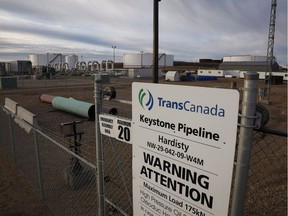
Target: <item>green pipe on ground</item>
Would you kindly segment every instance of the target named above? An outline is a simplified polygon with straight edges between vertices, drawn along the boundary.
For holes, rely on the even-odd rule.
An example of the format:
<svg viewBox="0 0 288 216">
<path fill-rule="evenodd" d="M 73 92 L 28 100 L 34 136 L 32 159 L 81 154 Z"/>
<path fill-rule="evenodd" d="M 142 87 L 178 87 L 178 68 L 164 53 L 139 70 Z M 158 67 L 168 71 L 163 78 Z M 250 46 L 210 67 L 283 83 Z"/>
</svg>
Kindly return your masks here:
<svg viewBox="0 0 288 216">
<path fill-rule="evenodd" d="M 95 105 L 90 103 L 85 102 L 69 98 L 59 97 L 61 96 L 55 96 L 52 101 L 52 105 L 53 107 L 58 109 L 64 111 L 77 115 L 78 115 L 82 117 L 87 118 L 91 120 L 95 120 Z"/>
</svg>

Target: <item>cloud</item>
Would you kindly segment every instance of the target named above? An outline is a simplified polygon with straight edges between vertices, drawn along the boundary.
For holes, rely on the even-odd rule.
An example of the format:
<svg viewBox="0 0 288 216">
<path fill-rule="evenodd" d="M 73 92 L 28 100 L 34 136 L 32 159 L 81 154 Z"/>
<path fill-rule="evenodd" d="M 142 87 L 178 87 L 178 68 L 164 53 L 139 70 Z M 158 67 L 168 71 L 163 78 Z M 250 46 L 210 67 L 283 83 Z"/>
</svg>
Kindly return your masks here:
<svg viewBox="0 0 288 216">
<path fill-rule="evenodd" d="M 50 52 L 54 50 L 69 52 L 95 53 L 99 55 L 110 55 L 113 45 L 117 45 L 116 52 L 119 60 L 124 53 L 141 51 L 152 52 L 153 36 L 153 0 L 68 0 L 57 1 L 37 0 L 24 1 L 16 0 L 2 0 L 0 11 L 0 32 L 1 52 L 25 52 L 29 53 Z M 266 55 L 268 35 L 268 28 L 271 4 L 271 0 L 241 0 L 219 0 L 215 1 L 207 0 L 162 0 L 159 4 L 159 44 L 160 52 L 166 52 L 174 55 L 176 59 L 188 60 L 200 58 L 216 58 L 220 59 L 227 55 L 237 54 L 242 55 L 248 54 L 261 55 Z M 278 0 L 276 23 L 275 48 L 274 53 L 282 63 L 287 61 L 287 0 Z"/>
</svg>

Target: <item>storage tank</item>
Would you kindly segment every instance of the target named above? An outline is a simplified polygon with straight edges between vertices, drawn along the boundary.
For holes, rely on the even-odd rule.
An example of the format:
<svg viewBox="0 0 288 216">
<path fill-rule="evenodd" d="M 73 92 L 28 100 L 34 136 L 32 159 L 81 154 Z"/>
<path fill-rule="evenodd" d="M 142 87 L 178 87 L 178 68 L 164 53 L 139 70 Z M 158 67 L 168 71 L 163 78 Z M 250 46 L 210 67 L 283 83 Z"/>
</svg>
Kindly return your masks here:
<svg viewBox="0 0 288 216">
<path fill-rule="evenodd" d="M 47 63 L 51 64 L 52 63 L 60 63 L 64 62 L 63 60 L 64 56 L 62 54 L 58 54 L 49 53 L 45 54 L 32 54 L 28 56 L 29 59 L 32 63 L 32 67 L 36 67 L 43 66 L 47 65 Z"/>
<path fill-rule="evenodd" d="M 32 66 L 34 67 L 47 65 L 48 60 L 48 56 L 43 54 L 31 54 L 33 55 L 29 55 L 28 57 L 31 62 L 32 62 Z"/>
<path fill-rule="evenodd" d="M 144 66 L 144 63 L 141 64 L 141 57 L 142 59 L 144 58 L 144 54 L 140 54 L 140 53 L 138 54 L 124 54 L 123 57 L 123 64 L 124 68 L 141 68 L 141 65 Z"/>
<path fill-rule="evenodd" d="M 124 54 L 123 57 L 123 64 L 124 68 L 151 68 L 153 65 L 153 54 L 151 53 L 135 53 L 133 54 Z M 158 63 L 159 67 L 164 66 L 173 66 L 174 60 L 174 56 L 172 55 L 167 55 L 164 53 L 158 55 L 159 62 Z"/>
<path fill-rule="evenodd" d="M 5 70 L 6 72 L 10 72 L 11 70 L 11 63 L 7 62 L 5 62 Z"/>
<path fill-rule="evenodd" d="M 76 55 L 69 55 L 65 57 L 65 61 L 69 66 L 69 68 L 70 70 L 75 68 L 75 63 L 78 62 L 78 56 Z"/>
</svg>

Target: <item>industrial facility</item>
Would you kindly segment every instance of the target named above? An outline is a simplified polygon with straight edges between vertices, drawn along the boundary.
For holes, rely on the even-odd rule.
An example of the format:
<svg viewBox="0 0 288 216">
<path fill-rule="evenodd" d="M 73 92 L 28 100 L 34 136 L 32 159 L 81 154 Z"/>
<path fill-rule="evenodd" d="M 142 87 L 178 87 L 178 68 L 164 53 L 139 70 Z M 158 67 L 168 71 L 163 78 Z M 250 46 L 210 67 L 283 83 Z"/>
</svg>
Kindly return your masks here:
<svg viewBox="0 0 288 216">
<path fill-rule="evenodd" d="M 270 84 L 276 80 L 280 83 L 288 80 L 287 71 L 287 67 L 283 69 L 277 62 L 273 53 L 275 33 L 276 8 L 277 4 L 276 0 L 271 0 L 271 9 L 270 13 L 267 55 L 263 56 L 251 55 L 230 55 L 217 60 L 209 59 L 199 59 L 199 62 L 182 62 L 174 60 L 174 55 L 163 53 L 158 53 L 158 45 L 153 48 L 153 53 L 145 53 L 141 51 L 137 53 L 130 53 L 124 54 L 122 62 L 115 63 L 115 50 L 116 46 L 112 46 L 113 50 L 113 60 L 97 60 L 83 61 L 83 58 L 79 59 L 78 55 L 72 53 L 70 54 L 54 53 L 32 54 L 28 55 L 28 60 L 16 60 L 8 62 L 0 62 L 0 78 L 5 77 L 14 76 L 18 79 L 22 78 L 43 79 L 54 79 L 61 75 L 72 76 L 89 76 L 92 74 L 99 73 L 111 76 L 125 76 L 130 79 L 153 78 L 153 82 L 158 82 L 158 78 L 166 76 L 165 80 L 174 81 L 213 80 L 211 77 L 222 78 L 243 78 L 246 71 L 258 71 L 260 79 L 265 79 L 265 92 L 269 92 Z"/>
<path fill-rule="evenodd" d="M 104 73 L 113 76 L 125 76 L 131 79 L 148 78 L 152 78 L 153 74 L 153 53 L 129 53 L 123 55 L 123 62 L 115 64 L 112 60 L 92 61 L 85 62 L 84 60 L 79 61 L 78 55 L 74 54 L 66 55 L 58 53 L 36 54 L 32 54 L 28 56 L 28 60 L 20 60 L 8 62 L 0 62 L 0 76 L 31 76 L 38 79 L 44 78 L 47 79 L 52 79 L 59 75 L 68 75 L 75 76 L 80 75 L 89 76 L 95 73 Z M 168 76 L 164 79 L 172 81 L 191 81 L 191 73 L 198 76 L 232 78 L 230 77 L 243 78 L 245 73 L 251 70 L 256 71 L 260 74 L 259 79 L 266 79 L 267 71 L 271 71 L 272 76 L 282 77 L 287 81 L 288 77 L 287 75 L 278 64 L 274 57 L 273 64 L 267 65 L 267 56 L 245 55 L 237 55 L 225 56 L 222 60 L 203 59 L 199 59 L 199 62 L 184 62 L 174 61 L 174 56 L 163 53 L 158 55 L 158 77 Z M 174 73 L 173 78 L 170 76 Z M 189 77 L 185 76 L 189 73 Z"/>
<path fill-rule="evenodd" d="M 123 54 L 123 63 L 119 63 L 117 68 L 115 68 L 115 63 L 111 59 L 99 61 L 95 60 L 86 62 L 82 60 L 80 62 L 78 55 L 73 54 L 69 55 L 65 55 L 60 53 L 48 53 L 46 54 L 30 54 L 27 61 L 20 60 L 11 62 L 0 62 L 0 76 L 27 75 L 33 75 L 42 78 L 40 77 L 52 78 L 55 74 L 66 75 L 89 75 L 93 73 L 105 72 L 112 76 L 124 74 L 131 78 L 140 77 L 152 77 L 153 53 L 129 54 Z M 175 56 L 163 54 L 159 54 L 159 76 L 162 76 L 160 67 L 173 66 Z"/>
<path fill-rule="evenodd" d="M 217 69 L 199 69 L 198 71 L 198 75 L 205 76 L 227 77 L 227 78 L 231 77 L 244 78 L 244 74 L 248 71 L 257 71 L 259 74 L 259 79 L 265 79 L 265 74 L 267 70 L 271 70 L 273 76 L 280 76 L 284 78 L 282 79 L 287 81 L 288 77 L 287 76 L 287 72 L 283 72 L 281 68 L 275 60 L 272 66 L 267 65 L 267 57 L 265 56 L 243 55 L 235 55 L 233 56 L 226 56 L 223 58 L 223 62 L 218 65 Z"/>
</svg>

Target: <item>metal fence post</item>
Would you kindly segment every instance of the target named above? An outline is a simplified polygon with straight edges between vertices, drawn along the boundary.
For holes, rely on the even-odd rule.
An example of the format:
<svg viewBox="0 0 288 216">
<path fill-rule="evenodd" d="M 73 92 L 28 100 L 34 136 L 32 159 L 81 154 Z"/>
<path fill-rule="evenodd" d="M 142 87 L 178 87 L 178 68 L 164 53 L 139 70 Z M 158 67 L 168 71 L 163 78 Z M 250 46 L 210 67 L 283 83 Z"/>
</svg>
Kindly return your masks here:
<svg viewBox="0 0 288 216">
<path fill-rule="evenodd" d="M 255 114 L 257 99 L 257 89 L 259 74 L 253 71 L 245 73 L 244 87 L 243 88 L 242 113 L 240 114 L 241 120 L 240 125 L 239 139 L 237 157 L 235 168 L 235 178 L 233 190 L 231 212 L 231 216 L 242 216 L 244 212 L 244 206 L 246 187 L 247 183 L 249 166 L 250 162 L 251 148 L 253 132 L 253 128 L 255 127 Z"/>
<path fill-rule="evenodd" d="M 4 132 L 3 128 L 4 130 L 4 126 L 2 126 L 6 124 L 1 124 L 3 122 L 4 123 L 4 120 L 2 118 L 2 113 L 0 113 L 0 148 L 1 150 L 1 145 L 3 148 L 2 144 L 3 146 L 2 141 L 2 132 L 3 134 L 2 129 Z M 0 106 L 0 111 L 2 111 L 1 108 Z"/>
<path fill-rule="evenodd" d="M 38 172 L 38 176 L 40 191 L 41 198 L 44 200 L 43 184 L 42 181 L 42 173 L 40 157 L 39 151 L 38 140 L 37 133 L 35 129 L 34 130 L 34 140 L 36 156 L 37 168 Z"/>
<path fill-rule="evenodd" d="M 99 211 L 98 209 L 99 216 L 104 216 L 105 214 L 105 205 L 104 184 L 104 179 L 103 158 L 103 148 L 100 130 L 99 119 L 99 117 L 98 117 L 102 110 L 102 81 L 101 77 L 95 76 L 94 77 L 95 98 L 95 126 L 96 144 L 96 148 L 97 178 L 98 198 L 99 199 L 98 204 L 99 202 Z"/>
<path fill-rule="evenodd" d="M 12 159 L 15 166 L 16 166 L 15 150 L 14 139 L 14 133 L 12 121 L 13 118 L 12 117 L 10 113 L 9 115 L 9 121 L 10 135 L 12 150 Z"/>
</svg>

